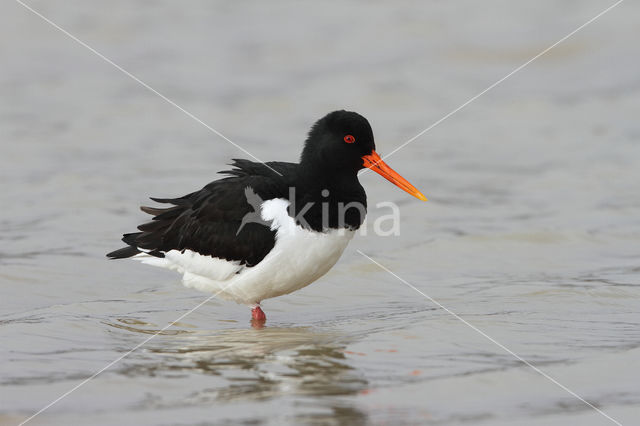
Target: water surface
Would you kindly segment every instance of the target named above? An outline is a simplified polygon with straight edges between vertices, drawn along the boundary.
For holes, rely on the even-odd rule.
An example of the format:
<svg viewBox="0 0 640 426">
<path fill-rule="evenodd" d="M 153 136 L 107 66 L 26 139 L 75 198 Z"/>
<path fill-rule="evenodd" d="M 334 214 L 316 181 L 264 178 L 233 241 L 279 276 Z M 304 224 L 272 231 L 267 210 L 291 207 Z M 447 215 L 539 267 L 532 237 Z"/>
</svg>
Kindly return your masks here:
<svg viewBox="0 0 640 426">
<path fill-rule="evenodd" d="M 372 208 L 369 223 L 388 211 L 374 205 L 389 200 L 401 206 L 401 233 L 397 236 L 358 235 L 331 273 L 301 292 L 264 302 L 268 327 L 252 330 L 247 307 L 213 299 L 33 420 L 31 425 L 112 424 L 200 425 L 205 424 L 336 424 L 602 425 L 611 422 L 361 255 L 359 249 L 625 425 L 640 418 L 640 120 L 640 49 L 637 41 L 638 4 L 626 2 L 388 159 L 389 163 L 425 193 L 430 201 L 422 204 L 374 174 L 362 175 Z M 231 158 L 247 156 L 15 3 L 0 5 L 0 94 L 0 182 L 2 207 L 0 215 L 0 424 L 16 425 L 207 298 L 181 286 L 175 274 L 131 262 L 109 262 L 103 254 L 119 247 L 119 236 L 144 220 L 137 208 L 149 196 L 179 196 L 205 185 Z M 579 2 L 410 2 L 399 4 L 346 2 L 332 4 L 192 2 L 29 2 L 38 10 L 260 158 L 295 161 L 310 124 L 337 107 L 358 110 L 372 121 L 380 154 L 387 153 L 610 5 L 596 0 Z"/>
</svg>

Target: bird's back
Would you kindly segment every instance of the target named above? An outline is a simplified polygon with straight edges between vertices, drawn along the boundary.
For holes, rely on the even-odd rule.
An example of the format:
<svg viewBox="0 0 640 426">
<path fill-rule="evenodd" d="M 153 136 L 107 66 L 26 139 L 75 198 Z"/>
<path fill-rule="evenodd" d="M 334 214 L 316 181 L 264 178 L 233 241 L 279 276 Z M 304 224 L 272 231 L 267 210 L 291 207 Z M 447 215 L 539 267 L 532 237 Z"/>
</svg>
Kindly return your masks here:
<svg viewBox="0 0 640 426">
<path fill-rule="evenodd" d="M 233 160 L 233 169 L 220 172 L 229 176 L 210 183 L 200 190 L 178 198 L 150 198 L 154 201 L 171 206 L 162 208 L 141 206 L 142 211 L 154 216 L 151 221 L 138 226 L 139 232 L 125 234 L 122 239 L 128 246 L 106 255 L 113 259 L 132 257 L 141 253 L 161 258 L 171 250 L 190 250 L 200 254 L 238 262 L 243 265 L 252 266 L 260 262 L 273 247 L 275 243 L 275 231 L 271 230 L 267 224 L 245 219 L 260 214 L 259 207 L 260 202 L 276 198 L 287 198 L 288 189 L 297 173 L 298 164 L 281 162 L 257 163 L 246 160 Z"/>
</svg>

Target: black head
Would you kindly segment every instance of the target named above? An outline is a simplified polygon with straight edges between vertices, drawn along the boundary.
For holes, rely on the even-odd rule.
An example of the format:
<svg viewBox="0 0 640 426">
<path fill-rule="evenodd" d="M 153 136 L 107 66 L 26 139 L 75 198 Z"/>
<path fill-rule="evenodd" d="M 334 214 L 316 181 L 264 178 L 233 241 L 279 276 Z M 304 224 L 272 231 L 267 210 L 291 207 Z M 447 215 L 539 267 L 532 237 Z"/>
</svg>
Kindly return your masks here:
<svg viewBox="0 0 640 426">
<path fill-rule="evenodd" d="M 368 121 L 362 116 L 354 112 L 339 110 L 328 114 L 313 125 L 306 141 L 302 154 L 300 164 L 310 177 L 326 176 L 337 177 L 343 185 L 351 179 L 357 183 L 357 171 L 366 167 L 377 173 L 412 195 L 426 202 L 426 197 L 412 185 L 385 163 L 380 156 L 376 153 L 373 133 Z"/>
<path fill-rule="evenodd" d="M 363 156 L 370 154 L 375 150 L 375 146 L 373 132 L 367 119 L 355 112 L 340 110 L 329 113 L 319 120 L 312 126 L 305 144 L 300 161 L 303 166 L 315 168 L 328 169 L 350 173 L 354 173 L 363 168 Z"/>
</svg>

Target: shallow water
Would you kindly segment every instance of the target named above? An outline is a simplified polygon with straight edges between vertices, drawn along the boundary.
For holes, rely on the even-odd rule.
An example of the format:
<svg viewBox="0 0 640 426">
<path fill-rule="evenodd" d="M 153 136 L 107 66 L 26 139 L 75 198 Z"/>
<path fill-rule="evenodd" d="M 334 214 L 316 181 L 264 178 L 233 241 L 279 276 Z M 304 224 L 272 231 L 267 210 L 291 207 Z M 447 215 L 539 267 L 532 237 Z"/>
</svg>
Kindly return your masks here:
<svg viewBox="0 0 640 426">
<path fill-rule="evenodd" d="M 402 209 L 401 233 L 397 236 L 375 236 L 371 224 L 388 210 L 371 208 L 367 235 L 357 236 L 330 274 L 300 292 L 264 302 L 268 327 L 252 330 L 247 308 L 213 299 L 32 420 L 30 424 L 351 424 L 596 425 L 613 423 L 358 253 L 359 249 L 412 285 L 625 425 L 637 423 L 640 413 L 640 160 L 638 4 L 626 2 L 392 156 L 388 162 L 426 194 L 430 202 L 420 203 L 370 172 L 361 176 L 371 204 L 394 200 Z M 0 218 L 0 423 L 16 425 L 204 300 L 208 296 L 182 287 L 176 274 L 131 262 L 108 262 L 103 254 L 120 246 L 118 235 L 132 230 L 144 217 L 136 208 L 149 196 L 179 196 L 205 185 L 230 158 L 247 156 L 15 3 L 5 1 L 0 12 L 0 92 L 0 176 L 2 211 Z M 32 1 L 36 9 L 263 160 L 295 160 L 308 125 L 328 111 L 343 107 L 359 111 L 371 120 L 380 153 L 384 155 L 607 7 L 608 1 L 538 2 L 526 5 L 503 1 L 378 4 L 347 2 L 327 7 L 289 3 L 160 3 Z"/>
</svg>

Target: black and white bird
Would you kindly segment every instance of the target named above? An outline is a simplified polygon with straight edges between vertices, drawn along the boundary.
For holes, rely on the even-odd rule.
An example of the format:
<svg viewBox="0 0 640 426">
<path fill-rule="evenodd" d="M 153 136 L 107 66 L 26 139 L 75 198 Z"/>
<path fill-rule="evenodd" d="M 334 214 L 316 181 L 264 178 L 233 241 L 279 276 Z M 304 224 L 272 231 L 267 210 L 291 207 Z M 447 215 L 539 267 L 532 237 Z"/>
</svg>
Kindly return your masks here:
<svg viewBox="0 0 640 426">
<path fill-rule="evenodd" d="M 324 275 L 337 261 L 364 220 L 366 212 L 366 194 L 357 177 L 358 171 L 366 167 L 378 173 L 408 193 L 422 200 L 426 200 L 423 194 L 382 161 L 376 152 L 373 133 L 369 122 L 358 113 L 341 110 L 329 113 L 314 124 L 307 136 L 299 163 L 277 162 L 260 163 L 239 159 L 233 160 L 233 169 L 221 172 L 229 176 L 210 183 L 200 190 L 178 198 L 150 198 L 156 202 L 170 205 L 165 208 L 141 207 L 142 211 L 155 217 L 150 221 L 137 227 L 139 232 L 125 234 L 122 239 L 128 246 L 107 254 L 111 259 L 132 258 L 148 264 L 174 270 L 182 274 L 184 286 L 215 294 L 222 298 L 251 306 L 253 322 L 265 323 L 266 317 L 260 306 L 261 301 L 301 289 Z"/>
</svg>

